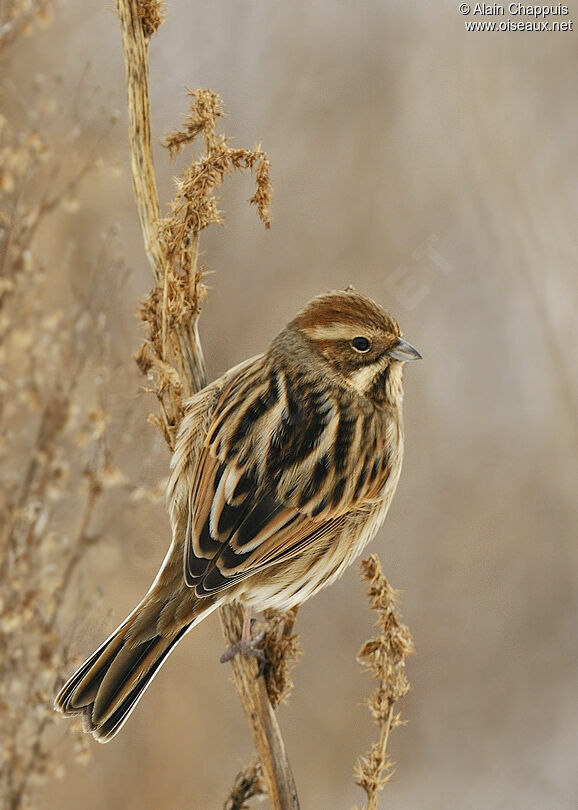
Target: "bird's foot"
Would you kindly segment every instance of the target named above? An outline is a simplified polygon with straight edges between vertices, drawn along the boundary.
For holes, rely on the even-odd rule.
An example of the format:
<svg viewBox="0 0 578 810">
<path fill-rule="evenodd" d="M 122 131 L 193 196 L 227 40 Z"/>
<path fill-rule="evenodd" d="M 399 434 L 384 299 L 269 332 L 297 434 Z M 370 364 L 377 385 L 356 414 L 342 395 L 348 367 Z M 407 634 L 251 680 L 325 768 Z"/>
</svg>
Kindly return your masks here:
<svg viewBox="0 0 578 810">
<path fill-rule="evenodd" d="M 263 650 L 257 646 L 264 639 L 265 631 L 263 630 L 250 640 L 241 639 L 233 644 L 230 648 L 223 653 L 220 658 L 220 663 L 225 663 L 232 660 L 238 653 L 258 658 L 260 662 L 265 662 L 265 654 Z"/>
<path fill-rule="evenodd" d="M 241 654 L 257 658 L 259 663 L 259 667 L 258 676 L 264 673 L 267 663 L 266 655 L 263 649 L 258 646 L 262 641 L 265 635 L 265 630 L 261 630 L 255 637 L 245 637 L 245 634 L 220 656 L 220 663 L 226 663 L 232 660 L 237 654 Z"/>
</svg>

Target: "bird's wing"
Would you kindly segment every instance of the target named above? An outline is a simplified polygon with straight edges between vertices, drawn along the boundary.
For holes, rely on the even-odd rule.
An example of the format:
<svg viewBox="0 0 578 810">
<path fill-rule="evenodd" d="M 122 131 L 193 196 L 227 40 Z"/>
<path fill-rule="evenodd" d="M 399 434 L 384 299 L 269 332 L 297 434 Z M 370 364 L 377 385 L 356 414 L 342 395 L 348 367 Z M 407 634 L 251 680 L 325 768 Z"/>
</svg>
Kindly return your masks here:
<svg viewBox="0 0 578 810">
<path fill-rule="evenodd" d="M 195 471 L 198 467 L 199 459 L 204 449 L 208 430 L 214 419 L 215 412 L 222 398 L 223 391 L 228 388 L 230 382 L 246 368 L 260 361 L 262 355 L 257 355 L 238 365 L 194 395 L 184 403 L 185 412 L 180 425 L 175 448 L 171 462 L 171 473 L 167 487 L 167 500 L 173 528 L 173 539 L 183 541 L 189 519 L 188 515 L 191 489 L 193 485 Z"/>
<path fill-rule="evenodd" d="M 267 366 L 266 358 L 261 357 L 241 371 L 224 386 L 210 421 L 190 485 L 184 557 L 185 581 L 200 596 L 222 590 L 257 571 L 293 557 L 340 525 L 348 512 L 367 503 L 378 494 L 389 474 L 389 465 L 381 461 L 373 466 L 352 445 L 369 426 L 369 420 L 359 419 L 356 409 L 333 401 L 327 390 L 319 389 L 314 398 L 301 396 L 284 374 Z"/>
</svg>

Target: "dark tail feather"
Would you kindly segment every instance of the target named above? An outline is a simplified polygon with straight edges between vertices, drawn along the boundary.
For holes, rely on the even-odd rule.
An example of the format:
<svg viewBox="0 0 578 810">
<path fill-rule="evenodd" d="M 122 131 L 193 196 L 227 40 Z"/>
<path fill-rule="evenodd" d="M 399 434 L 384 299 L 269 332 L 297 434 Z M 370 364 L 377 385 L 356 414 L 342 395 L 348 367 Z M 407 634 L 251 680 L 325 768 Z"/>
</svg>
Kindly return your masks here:
<svg viewBox="0 0 578 810">
<path fill-rule="evenodd" d="M 119 731 L 165 659 L 180 639 L 202 616 L 195 617 L 195 621 L 185 625 L 175 634 L 165 636 L 158 634 L 139 642 L 130 637 L 133 620 L 131 615 L 113 634 L 78 670 L 61 689 L 55 700 L 55 708 L 66 715 L 83 715 L 85 731 L 91 732 L 99 742 L 107 742 Z"/>
</svg>

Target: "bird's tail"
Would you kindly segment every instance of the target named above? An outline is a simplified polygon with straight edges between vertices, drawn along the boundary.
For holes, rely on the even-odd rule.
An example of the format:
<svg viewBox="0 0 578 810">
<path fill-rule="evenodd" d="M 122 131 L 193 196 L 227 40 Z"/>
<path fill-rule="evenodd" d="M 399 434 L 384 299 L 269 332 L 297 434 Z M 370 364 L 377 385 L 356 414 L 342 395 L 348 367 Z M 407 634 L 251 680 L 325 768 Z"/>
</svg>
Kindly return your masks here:
<svg viewBox="0 0 578 810">
<path fill-rule="evenodd" d="M 101 743 L 108 742 L 121 728 L 166 658 L 174 647 L 192 626 L 196 624 L 216 607 L 212 600 L 199 600 L 190 621 L 176 629 L 160 632 L 156 631 L 157 622 L 150 623 L 155 630 L 144 634 L 141 628 L 143 615 L 140 610 L 144 601 L 88 659 L 62 687 L 55 700 L 55 708 L 66 716 L 83 714 L 84 730 L 91 733 Z"/>
</svg>

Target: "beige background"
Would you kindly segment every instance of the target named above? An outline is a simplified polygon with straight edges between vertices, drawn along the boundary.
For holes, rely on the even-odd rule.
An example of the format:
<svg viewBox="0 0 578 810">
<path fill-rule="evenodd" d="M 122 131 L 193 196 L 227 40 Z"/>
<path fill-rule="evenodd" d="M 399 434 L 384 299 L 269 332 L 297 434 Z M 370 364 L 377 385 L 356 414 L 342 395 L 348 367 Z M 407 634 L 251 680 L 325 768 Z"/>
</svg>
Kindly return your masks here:
<svg viewBox="0 0 578 810">
<path fill-rule="evenodd" d="M 412 691 L 404 706 L 406 724 L 391 740 L 397 771 L 381 802 L 384 808 L 569 810 L 576 806 L 576 638 L 575 451 L 576 243 L 577 33 L 467 33 L 456 3 L 340 2 L 321 0 L 281 3 L 215 1 L 170 3 L 168 20 L 150 48 L 155 139 L 182 120 L 185 87 L 207 86 L 223 95 L 229 115 L 224 127 L 240 147 L 261 141 L 271 157 L 276 196 L 273 229 L 266 233 L 244 201 L 251 195 L 249 180 L 233 179 L 222 196 L 228 227 L 211 231 L 203 243 L 213 289 L 202 319 L 202 335 L 211 377 L 261 349 L 311 295 L 352 282 L 392 311 L 425 360 L 406 369 L 406 460 L 399 490 L 386 525 L 374 543 L 391 583 L 402 590 L 403 613 L 414 634 L 417 654 L 408 661 Z M 91 810 L 207 810 L 221 805 L 233 776 L 252 757 L 250 739 L 227 669 L 217 661 L 224 644 L 213 616 L 173 654 L 119 737 L 106 747 L 95 746 L 88 766 L 70 765 L 62 782 L 49 783 L 38 806 Z M 107 404 L 118 427 L 127 408 L 135 412 L 135 440 L 121 458 L 122 469 L 151 486 L 168 473 L 166 451 L 144 419 L 155 403 L 142 394 L 129 359 L 140 343 L 133 312 L 150 282 L 132 199 L 127 157 L 122 56 L 115 15 L 105 2 L 64 6 L 52 27 L 14 58 L 18 81 L 37 71 L 62 74 L 64 86 L 85 96 L 98 84 L 95 106 L 120 110 L 120 121 L 96 148 L 123 172 L 98 176 L 82 191 L 82 209 L 45 240 L 54 246 L 71 238 L 84 249 L 87 268 L 103 233 L 133 271 L 123 293 L 112 305 L 109 329 L 124 362 L 111 370 Z M 352 763 L 372 739 L 373 729 L 362 703 L 370 688 L 354 657 L 372 622 L 355 570 L 306 605 L 298 621 L 305 655 L 295 674 L 295 692 L 280 716 L 304 809 L 348 808 L 363 800 L 351 777 Z M 125 616 L 152 580 L 168 542 L 168 520 L 161 506 L 145 506 L 107 527 L 105 543 L 87 561 L 82 581 L 104 595 L 86 629 L 74 636 L 74 650 L 84 655 Z M 163 199 L 167 199 L 176 167 L 159 148 L 157 164 Z M 99 133 L 96 123 L 85 146 L 92 149 Z M 72 746 L 60 741 L 67 761 Z"/>
</svg>

